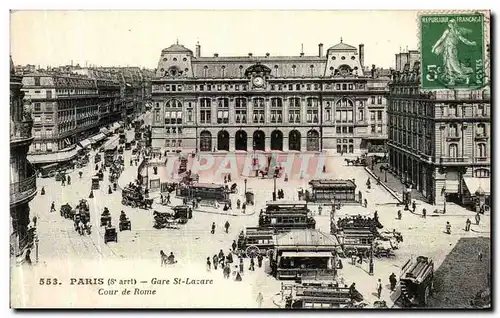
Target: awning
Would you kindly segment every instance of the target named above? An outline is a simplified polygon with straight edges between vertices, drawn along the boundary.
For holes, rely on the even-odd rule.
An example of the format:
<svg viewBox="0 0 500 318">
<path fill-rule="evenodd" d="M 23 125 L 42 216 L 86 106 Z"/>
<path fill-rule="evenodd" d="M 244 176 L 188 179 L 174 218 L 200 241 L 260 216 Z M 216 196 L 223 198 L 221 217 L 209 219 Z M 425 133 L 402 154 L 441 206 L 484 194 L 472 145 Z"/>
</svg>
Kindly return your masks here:
<svg viewBox="0 0 500 318">
<path fill-rule="evenodd" d="M 98 133 L 97 135 L 91 137 L 90 139 L 91 139 L 95 142 L 97 142 L 102 140 L 107 137 L 102 133 Z"/>
<path fill-rule="evenodd" d="M 111 133 L 107 128 L 103 127 L 101 129 L 100 127 L 100 132 L 106 135 L 112 134 Z"/>
<path fill-rule="evenodd" d="M 287 252 L 283 252 L 281 256 L 284 257 L 310 257 L 308 258 L 315 257 L 333 257 L 333 256 L 332 252 L 319 251 L 317 252 L 303 252 L 305 251 L 297 252 L 291 252 L 285 251 Z"/>
<path fill-rule="evenodd" d="M 463 177 L 463 179 L 467 188 L 473 197 L 474 195 L 475 197 L 475 193 L 480 187 L 485 193 L 485 195 L 490 195 L 490 178 L 483 178 L 467 177 Z"/>
<path fill-rule="evenodd" d="M 79 148 L 75 147 L 73 149 L 65 151 L 61 151 L 49 153 L 39 154 L 30 154 L 26 157 L 32 164 L 47 163 L 51 163 L 62 162 L 71 160 L 77 156 Z"/>
<path fill-rule="evenodd" d="M 91 145 L 91 141 L 88 139 L 83 139 L 85 140 L 81 140 L 79 143 L 79 145 L 83 148 L 85 148 Z"/>
</svg>

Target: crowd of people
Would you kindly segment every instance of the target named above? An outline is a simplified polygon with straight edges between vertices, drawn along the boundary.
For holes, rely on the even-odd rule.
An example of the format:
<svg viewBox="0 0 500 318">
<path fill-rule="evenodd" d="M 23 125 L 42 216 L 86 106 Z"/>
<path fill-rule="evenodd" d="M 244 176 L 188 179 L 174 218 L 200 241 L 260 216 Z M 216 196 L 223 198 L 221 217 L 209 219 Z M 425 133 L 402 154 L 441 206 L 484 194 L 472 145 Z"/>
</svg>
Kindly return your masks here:
<svg viewBox="0 0 500 318">
<path fill-rule="evenodd" d="M 378 212 L 375 210 L 373 218 L 359 215 L 355 216 L 349 216 L 342 218 L 337 219 L 337 227 L 341 229 L 344 228 L 357 228 L 366 227 L 373 228 L 371 227 L 381 228 L 382 226 L 378 218 Z"/>
</svg>

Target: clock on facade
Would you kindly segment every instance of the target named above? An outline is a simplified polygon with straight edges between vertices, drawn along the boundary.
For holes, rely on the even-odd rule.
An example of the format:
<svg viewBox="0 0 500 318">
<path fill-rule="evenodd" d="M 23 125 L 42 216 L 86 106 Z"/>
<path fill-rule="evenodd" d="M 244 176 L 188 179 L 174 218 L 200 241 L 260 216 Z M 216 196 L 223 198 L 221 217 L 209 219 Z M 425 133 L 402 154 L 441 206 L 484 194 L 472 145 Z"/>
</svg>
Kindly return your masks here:
<svg viewBox="0 0 500 318">
<path fill-rule="evenodd" d="M 264 84 L 264 79 L 261 77 L 255 77 L 253 80 L 253 85 L 257 87 L 262 87 Z"/>
</svg>

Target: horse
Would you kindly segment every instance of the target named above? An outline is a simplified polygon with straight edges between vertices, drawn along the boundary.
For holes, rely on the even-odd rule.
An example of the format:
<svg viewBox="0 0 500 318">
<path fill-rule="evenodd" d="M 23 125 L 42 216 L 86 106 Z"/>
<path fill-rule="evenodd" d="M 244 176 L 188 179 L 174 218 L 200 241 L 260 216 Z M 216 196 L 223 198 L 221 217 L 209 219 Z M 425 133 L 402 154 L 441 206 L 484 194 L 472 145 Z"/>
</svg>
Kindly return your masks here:
<svg viewBox="0 0 500 318">
<path fill-rule="evenodd" d="M 359 159 L 349 159 L 345 158 L 344 161 L 345 161 L 347 166 L 351 165 L 353 166 L 357 164 L 355 163 L 357 163 Z"/>
</svg>

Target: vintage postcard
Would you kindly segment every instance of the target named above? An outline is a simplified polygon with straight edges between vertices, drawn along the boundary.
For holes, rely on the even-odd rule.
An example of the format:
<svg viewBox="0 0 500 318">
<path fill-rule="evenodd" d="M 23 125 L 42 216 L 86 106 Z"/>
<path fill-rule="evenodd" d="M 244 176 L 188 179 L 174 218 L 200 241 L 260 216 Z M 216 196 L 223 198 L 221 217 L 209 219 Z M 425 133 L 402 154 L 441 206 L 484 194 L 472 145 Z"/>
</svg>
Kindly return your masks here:
<svg viewBox="0 0 500 318">
<path fill-rule="evenodd" d="M 491 308 L 491 163 L 490 12 L 486 10 L 408 11 L 21 11 L 11 11 L 10 84 L 10 276 L 11 308 L 248 308 L 252 309 L 367 308 Z"/>
</svg>

